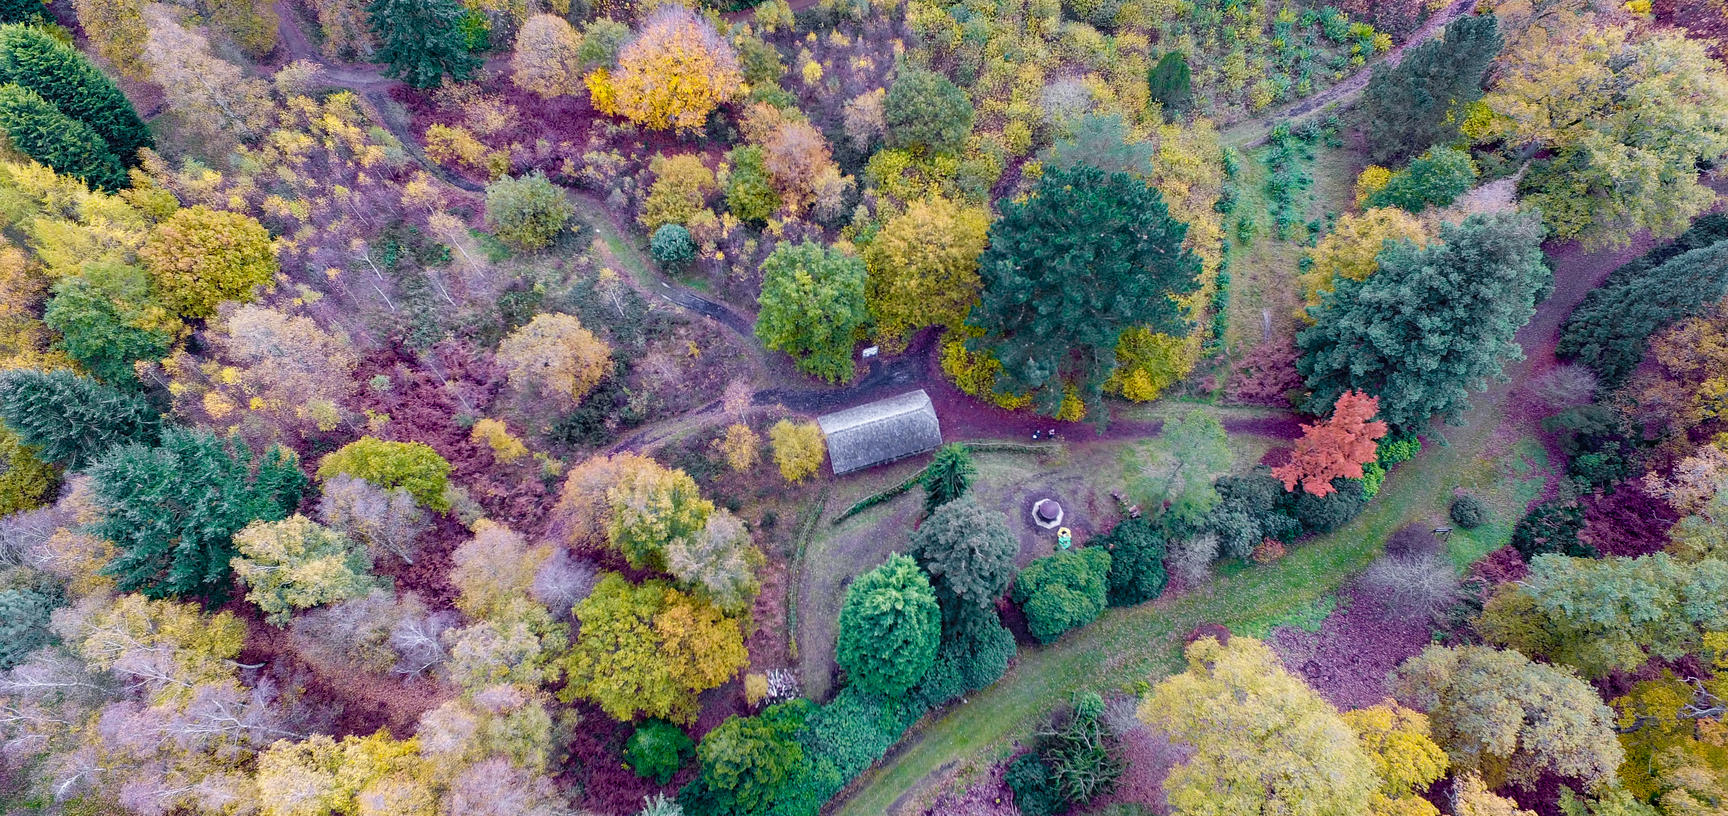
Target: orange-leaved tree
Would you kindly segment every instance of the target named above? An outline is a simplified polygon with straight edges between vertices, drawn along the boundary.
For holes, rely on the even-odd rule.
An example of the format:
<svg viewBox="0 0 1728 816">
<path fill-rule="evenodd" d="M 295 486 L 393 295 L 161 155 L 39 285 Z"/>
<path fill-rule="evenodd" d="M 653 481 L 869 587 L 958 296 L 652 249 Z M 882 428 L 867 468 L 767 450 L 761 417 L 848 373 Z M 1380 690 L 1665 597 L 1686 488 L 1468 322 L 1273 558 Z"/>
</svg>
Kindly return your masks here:
<svg viewBox="0 0 1728 816">
<path fill-rule="evenodd" d="M 1288 464 L 1273 469 L 1273 474 L 1282 480 L 1287 490 L 1295 490 L 1299 483 L 1307 493 L 1317 496 L 1325 496 L 1335 491 L 1330 481 L 1335 478 L 1362 478 L 1364 465 L 1376 458 L 1377 441 L 1387 433 L 1386 422 L 1372 419 L 1378 409 L 1378 398 L 1353 390 L 1341 394 L 1335 403 L 1332 418 L 1319 423 L 1303 427 L 1303 436 L 1297 441 Z"/>
</svg>

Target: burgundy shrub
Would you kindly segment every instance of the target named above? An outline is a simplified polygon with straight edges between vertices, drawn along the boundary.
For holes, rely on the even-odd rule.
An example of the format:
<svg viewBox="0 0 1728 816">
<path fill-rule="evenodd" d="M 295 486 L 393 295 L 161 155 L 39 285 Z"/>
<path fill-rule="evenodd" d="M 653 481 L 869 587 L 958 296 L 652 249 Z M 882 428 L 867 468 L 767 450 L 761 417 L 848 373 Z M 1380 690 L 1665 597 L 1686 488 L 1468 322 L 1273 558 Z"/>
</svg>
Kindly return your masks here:
<svg viewBox="0 0 1728 816">
<path fill-rule="evenodd" d="M 1428 525 L 1418 524 L 1411 524 L 1397 530 L 1388 539 L 1385 546 L 1387 556 L 1424 555 L 1432 555 L 1441 552 L 1441 542 Z"/>
<path fill-rule="evenodd" d="M 1013 794 L 1004 781 L 1006 762 L 992 766 L 988 775 L 963 792 L 947 792 L 938 797 L 932 807 L 924 812 L 924 816 L 1020 816 L 1020 812 L 1013 802 Z"/>
<path fill-rule="evenodd" d="M 639 810 L 644 797 L 659 791 L 670 796 L 694 774 L 694 762 L 679 771 L 669 786 L 662 788 L 650 780 L 637 777 L 623 759 L 623 747 L 634 727 L 620 723 L 591 705 L 583 704 L 579 706 L 580 724 L 571 734 L 563 782 L 572 784 L 581 791 L 580 806 L 598 813 L 630 814 Z"/>
<path fill-rule="evenodd" d="M 1668 542 L 1669 529 L 1678 521 L 1678 515 L 1667 502 L 1648 493 L 1640 478 L 1619 483 L 1611 493 L 1599 493 L 1586 497 L 1583 501 L 1585 524 L 1578 537 L 1580 542 L 1595 548 L 1603 556 L 1635 557 L 1661 551 Z"/>
<path fill-rule="evenodd" d="M 1208 637 L 1214 638 L 1222 645 L 1227 644 L 1231 636 L 1230 631 L 1220 623 L 1209 622 L 1199 624 L 1184 636 L 1184 644 L 1187 645 Z"/>
<path fill-rule="evenodd" d="M 1302 387 L 1302 381 L 1295 368 L 1298 352 L 1291 337 L 1279 337 L 1262 342 L 1247 353 L 1233 372 L 1226 388 L 1226 396 L 1231 402 L 1279 407 L 1290 406 L 1289 393 Z"/>
<path fill-rule="evenodd" d="M 1528 566 L 1519 552 L 1510 546 L 1506 546 L 1489 553 L 1471 566 L 1466 577 L 1479 580 L 1491 588 L 1500 584 L 1520 580 L 1528 575 Z"/>
<path fill-rule="evenodd" d="M 1415 655 L 1432 642 L 1428 621 L 1387 613 L 1383 604 L 1353 588 L 1340 598 L 1341 608 L 1327 618 L 1318 632 L 1309 632 L 1293 627 L 1278 627 L 1267 641 L 1290 671 L 1302 677 L 1313 688 L 1342 711 L 1375 705 L 1387 696 L 1385 681 L 1388 674 L 1407 658 Z"/>
</svg>

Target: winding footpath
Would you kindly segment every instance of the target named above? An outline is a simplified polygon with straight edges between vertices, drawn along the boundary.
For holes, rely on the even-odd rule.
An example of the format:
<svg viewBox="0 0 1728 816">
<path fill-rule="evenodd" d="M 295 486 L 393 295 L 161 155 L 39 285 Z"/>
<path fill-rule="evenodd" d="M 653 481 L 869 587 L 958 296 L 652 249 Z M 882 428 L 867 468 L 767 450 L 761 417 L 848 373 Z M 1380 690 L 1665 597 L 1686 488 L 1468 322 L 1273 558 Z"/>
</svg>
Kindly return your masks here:
<svg viewBox="0 0 1728 816">
<path fill-rule="evenodd" d="M 1440 34 L 1449 23 L 1469 12 L 1475 5 L 1474 0 L 1453 0 L 1449 5 L 1433 14 L 1401 44 L 1392 49 L 1378 62 L 1361 68 L 1343 80 L 1315 94 L 1268 111 L 1225 128 L 1221 136 L 1224 143 L 1244 150 L 1257 147 L 1265 142 L 1272 128 L 1278 123 L 1292 121 L 1323 110 L 1341 110 L 1348 107 L 1365 90 L 1374 66 L 1382 64 L 1391 67 L 1398 64 L 1407 50 Z"/>
</svg>

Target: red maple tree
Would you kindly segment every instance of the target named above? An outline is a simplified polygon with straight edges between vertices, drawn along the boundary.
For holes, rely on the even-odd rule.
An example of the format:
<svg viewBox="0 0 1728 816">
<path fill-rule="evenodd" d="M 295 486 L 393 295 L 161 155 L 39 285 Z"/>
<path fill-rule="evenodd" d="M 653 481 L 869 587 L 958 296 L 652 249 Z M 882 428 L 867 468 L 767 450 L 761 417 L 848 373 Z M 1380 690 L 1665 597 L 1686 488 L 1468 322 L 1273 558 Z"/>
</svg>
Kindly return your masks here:
<svg viewBox="0 0 1728 816">
<path fill-rule="evenodd" d="M 1356 391 L 1348 391 L 1338 397 L 1330 420 L 1304 426 L 1302 437 L 1296 442 L 1289 463 L 1273 469 L 1273 474 L 1282 480 L 1287 490 L 1294 491 L 1299 483 L 1307 493 L 1323 497 L 1335 491 L 1330 481 L 1335 478 L 1363 478 L 1363 465 L 1374 460 L 1377 454 L 1377 441 L 1387 433 L 1387 423 L 1372 419 L 1378 408 L 1378 398 Z"/>
</svg>

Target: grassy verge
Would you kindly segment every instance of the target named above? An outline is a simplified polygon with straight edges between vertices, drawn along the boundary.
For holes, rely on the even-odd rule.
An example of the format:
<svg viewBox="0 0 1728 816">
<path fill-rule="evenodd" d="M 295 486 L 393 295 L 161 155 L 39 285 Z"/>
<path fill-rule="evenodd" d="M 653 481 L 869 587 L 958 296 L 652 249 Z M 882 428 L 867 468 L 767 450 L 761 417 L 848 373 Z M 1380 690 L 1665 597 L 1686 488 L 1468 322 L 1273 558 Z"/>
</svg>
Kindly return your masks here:
<svg viewBox="0 0 1728 816">
<path fill-rule="evenodd" d="M 900 749 L 857 783 L 854 794 L 835 811 L 843 816 L 875 816 L 899 812 L 896 806 L 949 763 L 980 758 L 1029 733 L 1036 720 L 1080 690 L 1126 690 L 1140 681 L 1154 682 L 1179 668 L 1181 637 L 1199 623 L 1218 622 L 1236 631 L 1253 631 L 1309 615 L 1377 554 L 1386 538 L 1405 523 L 1442 520 L 1459 475 L 1476 468 L 1498 413 L 1485 407 L 1474 415 L 1475 424 L 1455 432 L 1452 446 L 1432 448 L 1391 475 L 1378 498 L 1356 519 L 1336 533 L 1313 540 L 1272 565 L 1223 574 L 1206 588 L 1148 605 L 1111 611 L 1097 622 L 1051 646 L 1022 650 L 1015 666 L 1000 682 L 923 726 Z"/>
</svg>

